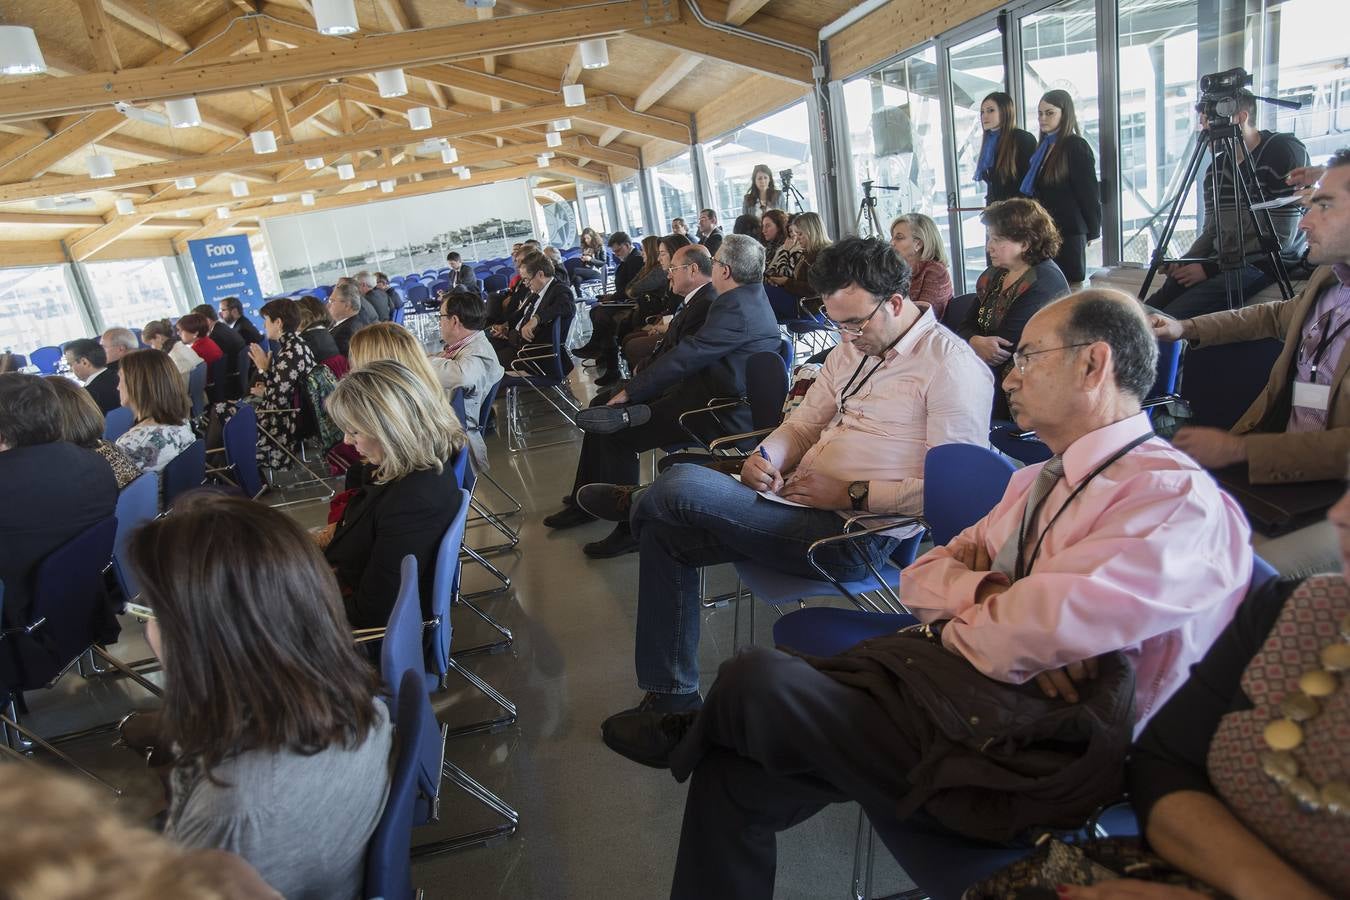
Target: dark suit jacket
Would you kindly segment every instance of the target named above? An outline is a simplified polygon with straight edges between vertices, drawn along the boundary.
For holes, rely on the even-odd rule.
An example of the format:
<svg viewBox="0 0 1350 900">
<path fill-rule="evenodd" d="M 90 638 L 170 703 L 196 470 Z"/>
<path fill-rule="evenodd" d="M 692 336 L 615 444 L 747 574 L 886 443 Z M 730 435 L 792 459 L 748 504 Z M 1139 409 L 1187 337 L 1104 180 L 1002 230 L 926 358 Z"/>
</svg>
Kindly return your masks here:
<svg viewBox="0 0 1350 900">
<path fill-rule="evenodd" d="M 392 313 L 390 298 L 386 292 L 378 288 L 371 288 L 364 296 L 364 301 L 369 303 L 374 309 L 379 321 L 389 321 Z"/>
<path fill-rule="evenodd" d="M 378 312 L 370 300 L 363 296 L 361 302 L 361 308 L 356 317 L 358 319 L 361 326 L 374 323 L 381 320 Z"/>
<path fill-rule="evenodd" d="M 625 388 L 631 403 L 648 403 L 670 392 L 678 392 L 684 399 L 683 409 L 695 408 L 713 397 L 742 397 L 745 392 L 745 366 L 750 354 L 763 351 L 777 352 L 781 343 L 777 321 L 761 284 L 756 283 L 737 287 L 717 297 L 709 306 L 705 321 L 696 332 L 685 336 L 668 352 L 638 373 Z"/>
<path fill-rule="evenodd" d="M 105 414 L 121 405 L 118 387 L 118 363 L 109 363 L 107 367 L 84 386 Z"/>
<path fill-rule="evenodd" d="M 346 355 L 343 349 L 339 347 L 333 333 L 320 325 L 311 327 L 300 333 L 301 338 L 309 347 L 316 362 L 321 362 L 335 355 Z M 351 334 L 347 334 L 347 342 L 349 343 Z M 350 322 L 356 322 L 353 318 Z"/>
<path fill-rule="evenodd" d="M 113 514 L 118 494 L 117 482 L 108 463 L 96 453 L 64 442 L 21 447 L 0 453 L 0 581 L 4 582 L 3 621 L 5 626 L 28 624 L 33 572 L 42 559 L 70 539 Z"/>
<path fill-rule="evenodd" d="M 209 337 L 218 345 L 227 358 L 227 371 L 237 371 L 237 363 L 239 352 L 244 349 L 247 343 L 245 339 L 229 325 L 217 319 L 212 328 Z"/>
<path fill-rule="evenodd" d="M 430 470 L 416 471 L 391 483 L 365 486 L 352 500 L 325 551 L 326 558 L 333 567 L 343 594 L 348 618 L 353 627 L 381 627 L 387 624 L 399 590 L 401 559 L 412 553 L 418 560 L 420 593 L 425 617 L 429 613 L 435 562 L 439 543 L 458 510 L 462 499 L 452 467 L 447 462 L 440 474 Z"/>
<path fill-rule="evenodd" d="M 1071 135 L 1061 139 L 1063 143 L 1055 152 L 1067 154 L 1067 175 L 1062 180 L 1052 183 L 1046 181 L 1043 166 L 1034 185 L 1034 198 L 1043 205 L 1063 235 L 1083 235 L 1089 240 L 1099 239 L 1101 232 L 1101 204 L 1100 187 L 1096 175 L 1095 158 L 1091 148 L 1082 137 Z"/>
<path fill-rule="evenodd" d="M 531 292 L 522 278 L 514 286 L 503 292 L 494 294 L 489 300 L 488 306 L 487 325 L 507 324 L 514 321 L 519 312 L 520 305 L 529 297 Z"/>
<path fill-rule="evenodd" d="M 716 289 L 709 283 L 700 288 L 675 314 L 665 333 L 653 349 L 651 355 L 636 366 L 636 371 L 640 371 L 675 348 L 686 337 L 696 333 L 703 327 L 712 304 L 717 295 Z"/>
<path fill-rule="evenodd" d="M 985 200 L 987 204 L 1020 196 L 1020 186 L 1030 166 L 1030 160 L 1036 149 L 1037 141 L 1033 135 L 1021 128 L 1013 128 L 1012 135 L 1015 147 L 1016 172 L 1011 179 L 1000 176 L 996 171 L 991 171 L 986 182 L 987 188 Z"/>
<path fill-rule="evenodd" d="M 479 281 L 475 275 L 472 267 L 463 264 L 458 271 L 458 278 L 457 282 L 452 284 L 449 290 L 454 291 L 462 291 L 477 294 L 481 292 Z M 448 279 L 455 282 L 454 278 Z"/>
<path fill-rule="evenodd" d="M 351 338 L 353 334 L 366 324 L 360 320 L 360 316 L 354 316 L 328 329 L 337 347 L 339 353 L 343 356 L 347 356 Z"/>
<path fill-rule="evenodd" d="M 539 319 L 535 332 L 535 341 L 540 342 L 547 340 L 545 335 L 555 319 L 573 315 L 575 311 L 575 298 L 569 286 L 564 280 L 555 277 L 546 288 L 541 299 L 532 309 L 528 299 L 518 307 L 511 323 L 512 331 L 519 331 L 528 321 L 527 312 Z"/>
<path fill-rule="evenodd" d="M 230 328 L 245 341 L 246 344 L 260 344 L 262 340 L 262 335 L 251 321 L 245 316 L 241 316 L 241 318 L 230 324 Z"/>
<path fill-rule="evenodd" d="M 723 232 L 720 226 L 715 228 L 705 237 L 700 239 L 699 243 L 703 245 L 711 256 L 715 256 L 723 240 Z"/>
<path fill-rule="evenodd" d="M 628 300 L 626 290 L 629 284 L 639 273 L 643 268 L 644 260 L 638 248 L 634 247 L 627 257 L 616 268 L 614 290 L 611 295 L 621 300 Z"/>
</svg>

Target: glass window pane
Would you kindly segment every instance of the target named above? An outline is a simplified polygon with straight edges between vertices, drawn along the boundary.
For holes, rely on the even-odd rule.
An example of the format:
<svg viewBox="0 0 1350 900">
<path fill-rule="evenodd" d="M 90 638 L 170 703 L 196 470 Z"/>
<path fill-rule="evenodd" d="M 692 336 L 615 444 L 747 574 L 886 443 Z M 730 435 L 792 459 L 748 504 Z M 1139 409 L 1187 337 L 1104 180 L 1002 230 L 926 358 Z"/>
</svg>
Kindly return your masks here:
<svg viewBox="0 0 1350 900">
<path fill-rule="evenodd" d="M 86 325 L 66 279 L 64 265 L 0 270 L 0 349 L 26 354 L 39 347 L 55 345 L 86 335 Z"/>
<path fill-rule="evenodd" d="M 683 217 L 690 226 L 691 232 L 696 226 L 698 215 L 698 202 L 696 196 L 689 152 L 686 152 L 656 167 L 654 171 L 656 184 L 659 195 L 658 205 L 663 221 L 658 225 L 663 229 L 667 229 L 672 218 Z"/>
<path fill-rule="evenodd" d="M 922 212 L 935 219 L 947 240 L 948 222 L 936 50 L 930 46 L 890 67 L 844 83 L 843 91 L 851 154 L 856 178 L 873 184 L 879 230 L 884 236 L 891 220 L 904 212 Z M 843 230 L 863 234 L 873 233 L 861 209 L 854 221 L 845 223 Z"/>
<path fill-rule="evenodd" d="M 646 234 L 645 219 L 638 177 L 636 175 L 621 182 L 618 187 L 629 236 L 636 239 Z"/>
<path fill-rule="evenodd" d="M 164 258 L 144 259 L 84 263 L 88 283 L 93 291 L 95 300 L 105 327 L 117 326 L 139 328 L 152 320 L 175 316 L 186 311 L 186 304 L 180 302 Z"/>
<path fill-rule="evenodd" d="M 1121 0 L 1119 11 L 1120 148 L 1123 261 L 1147 265 L 1178 190 L 1182 170 L 1195 148 L 1194 113 L 1198 75 L 1198 5 L 1192 0 Z M 1192 243 L 1197 229 L 1196 189 L 1190 190 L 1170 246 L 1178 254 Z"/>
<path fill-rule="evenodd" d="M 1006 77 L 1001 36 L 997 30 L 990 30 L 953 46 L 948 53 L 958 179 L 958 207 L 975 208 L 960 213 L 965 290 L 972 290 L 979 275 L 986 267 L 985 247 L 986 235 L 977 210 L 984 206 L 986 185 L 974 179 L 983 138 L 979 110 L 983 98 L 992 92 L 1005 90 Z"/>
<path fill-rule="evenodd" d="M 780 207 L 791 212 L 817 208 L 810 145 L 810 120 L 807 101 L 803 100 L 783 110 L 754 122 L 718 139 L 707 146 L 708 161 L 711 171 L 716 207 L 724 226 L 731 224 L 742 213 L 745 194 L 749 190 L 754 166 L 761 164 L 769 166 L 776 187 L 783 193 L 778 202 Z M 800 200 L 784 190 L 782 171 L 791 171 L 791 185 L 801 196 Z"/>
<path fill-rule="evenodd" d="M 1098 83 L 1098 63 L 1096 44 L 1095 0 L 1069 0 L 1021 19 L 1025 121 L 1036 123 L 1039 100 L 1048 90 L 1061 89 L 1067 91 L 1073 100 L 1080 132 L 1091 147 L 1096 158 L 1100 162 Z M 1089 268 L 1102 266 L 1101 240 L 1089 244 L 1086 264 Z M 1029 128 L 1034 135 L 1038 129 Z"/>
<path fill-rule="evenodd" d="M 1350 26 L 1350 5 L 1319 0 L 1272 0 L 1262 5 L 1265 14 L 1250 17 L 1249 30 L 1260 28 L 1262 43 L 1267 47 L 1266 59 L 1272 62 L 1259 70 L 1248 59 L 1248 70 L 1258 75 L 1253 90 L 1260 95 L 1302 101 L 1302 109 L 1290 110 L 1262 104 L 1257 117 L 1262 126 L 1281 132 L 1291 132 L 1305 144 L 1314 163 L 1322 163 L 1330 153 L 1346 145 L 1350 126 L 1350 81 L 1344 37 Z"/>
</svg>

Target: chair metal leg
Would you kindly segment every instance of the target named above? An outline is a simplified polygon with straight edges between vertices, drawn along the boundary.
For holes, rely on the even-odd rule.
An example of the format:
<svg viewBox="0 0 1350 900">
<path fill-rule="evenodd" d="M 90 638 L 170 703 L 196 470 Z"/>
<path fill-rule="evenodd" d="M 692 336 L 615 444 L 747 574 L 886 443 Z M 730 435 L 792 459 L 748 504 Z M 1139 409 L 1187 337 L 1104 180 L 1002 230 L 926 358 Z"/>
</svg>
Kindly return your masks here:
<svg viewBox="0 0 1350 900">
<path fill-rule="evenodd" d="M 482 566 L 486 571 L 500 582 L 499 587 L 462 595 L 458 600 L 462 601 L 472 601 L 503 593 L 509 590 L 511 586 L 510 578 L 485 559 L 473 548 L 461 546 L 461 556 Z"/>
<path fill-rule="evenodd" d="M 503 652 L 512 646 L 514 638 L 512 631 L 489 614 L 464 597 L 460 597 L 455 601 L 455 605 L 461 606 L 473 613 L 500 635 L 503 639 L 458 650 L 452 653 L 452 658 L 461 658 L 485 653 L 492 654 Z"/>
<path fill-rule="evenodd" d="M 481 693 L 500 707 L 506 714 L 466 725 L 448 728 L 446 733 L 450 736 L 459 736 L 478 733 L 496 733 L 517 722 L 517 710 L 513 702 L 451 657 L 449 661 L 448 672 L 453 671 L 462 677 Z"/>
<path fill-rule="evenodd" d="M 489 471 L 485 469 L 477 474 L 479 478 L 487 481 L 511 504 L 512 508 L 505 511 L 496 511 L 495 514 L 503 518 L 523 512 L 523 505 L 494 478 L 492 476 Z"/>
<path fill-rule="evenodd" d="M 448 761 L 442 761 L 442 777 L 506 820 L 498 825 L 459 834 L 452 837 L 417 845 L 412 848 L 411 859 L 418 860 L 479 846 L 490 846 L 513 835 L 519 828 L 519 813 L 457 765 Z"/>
<path fill-rule="evenodd" d="M 122 791 L 83 766 L 68 755 L 35 733 L 19 724 L 13 699 L 11 699 L 0 719 L 9 734 L 22 736 L 33 745 L 39 746 L 75 769 L 88 778 L 104 787 L 117 796 L 122 796 Z"/>
<path fill-rule="evenodd" d="M 506 552 L 515 548 L 520 539 L 518 531 L 512 529 L 495 513 L 487 509 L 475 499 L 470 499 L 471 510 L 480 514 L 476 516 L 471 516 L 467 525 L 471 526 L 480 522 L 484 522 L 489 525 L 501 535 L 506 538 L 505 542 L 486 546 L 472 548 L 479 554 L 483 556 Z"/>
</svg>

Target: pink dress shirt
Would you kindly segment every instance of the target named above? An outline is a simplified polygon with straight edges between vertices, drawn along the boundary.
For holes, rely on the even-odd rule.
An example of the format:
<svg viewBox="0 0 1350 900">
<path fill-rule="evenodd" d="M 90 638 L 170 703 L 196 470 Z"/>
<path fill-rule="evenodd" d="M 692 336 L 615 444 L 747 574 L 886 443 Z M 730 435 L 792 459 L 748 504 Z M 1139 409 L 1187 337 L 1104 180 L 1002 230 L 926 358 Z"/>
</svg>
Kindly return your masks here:
<svg viewBox="0 0 1350 900">
<path fill-rule="evenodd" d="M 1095 477 L 1049 529 L 1029 575 L 977 606 L 975 593 L 989 578 L 1006 584 L 1003 574 L 971 571 L 955 559 L 949 548 L 976 541 L 994 558 L 1006 539 L 1019 528 L 1029 493 L 1041 466 L 1028 466 L 1015 473 L 1003 498 L 988 515 L 956 537 L 947 547 L 936 547 L 902 572 L 903 600 L 922 621 L 952 618 L 943 631 L 943 643 L 993 679 L 1020 684 L 1045 671 L 1120 649 L 1136 667 L 1136 734 L 1185 679 L 1235 613 L 1247 590 L 1253 568 L 1249 526 L 1239 506 L 1195 462 L 1157 436 L 1143 443 Z M 1060 510 L 1074 489 L 1112 454 L 1151 428 L 1141 413 L 1090 433 L 1076 440 L 1063 455 L 1065 475 L 1050 492 L 1027 541 L 1027 557 L 1049 520 Z"/>
<path fill-rule="evenodd" d="M 901 341 L 886 354 L 876 372 L 857 390 L 858 383 L 877 365 L 875 358 L 867 358 L 850 343 L 842 343 L 829 353 L 819 375 L 801 403 L 761 445 L 780 472 L 801 475 L 813 471 L 847 482 L 869 480 L 868 510 L 874 512 L 919 515 L 922 511 L 923 459 L 930 448 L 949 443 L 969 443 L 988 447 L 988 411 L 994 386 L 990 370 L 960 338 L 937 323 L 931 310 L 926 310 Z M 854 382 L 842 416 L 839 412 L 840 398 L 861 361 L 863 366 Z"/>
</svg>

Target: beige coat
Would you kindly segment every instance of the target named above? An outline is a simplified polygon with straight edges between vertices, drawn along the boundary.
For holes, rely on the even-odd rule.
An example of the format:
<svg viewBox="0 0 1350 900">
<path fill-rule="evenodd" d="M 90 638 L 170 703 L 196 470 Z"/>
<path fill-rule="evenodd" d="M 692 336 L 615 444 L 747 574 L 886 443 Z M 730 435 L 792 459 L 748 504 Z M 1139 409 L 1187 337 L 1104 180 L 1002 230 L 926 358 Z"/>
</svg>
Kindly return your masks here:
<svg viewBox="0 0 1350 900">
<path fill-rule="evenodd" d="M 1248 435 L 1248 477 L 1252 483 L 1276 483 L 1344 478 L 1350 446 L 1350 352 L 1342 352 L 1332 380 L 1326 431 L 1285 434 L 1291 407 L 1291 378 L 1306 319 L 1325 289 L 1337 287 L 1338 280 L 1331 266 L 1318 267 L 1300 294 L 1287 301 L 1275 301 L 1198 317 L 1184 322 L 1185 336 L 1201 346 L 1271 338 L 1282 339 L 1284 347 L 1272 370 L 1266 387 L 1232 428 L 1233 434 Z"/>
</svg>

